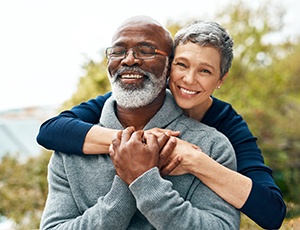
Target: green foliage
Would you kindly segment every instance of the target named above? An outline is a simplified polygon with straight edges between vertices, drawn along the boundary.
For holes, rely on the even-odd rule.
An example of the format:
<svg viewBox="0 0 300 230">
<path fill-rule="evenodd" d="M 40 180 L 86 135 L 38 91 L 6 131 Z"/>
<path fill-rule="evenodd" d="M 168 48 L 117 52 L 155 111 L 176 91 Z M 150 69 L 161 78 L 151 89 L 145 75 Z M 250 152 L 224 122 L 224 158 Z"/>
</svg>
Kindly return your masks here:
<svg viewBox="0 0 300 230">
<path fill-rule="evenodd" d="M 235 57 L 229 76 L 221 89 L 215 92 L 215 96 L 231 103 L 236 110 L 242 115 L 247 122 L 254 135 L 258 137 L 258 142 L 267 163 L 274 171 L 273 175 L 276 182 L 281 189 L 288 206 L 288 218 L 300 214 L 300 123 L 296 117 L 300 115 L 300 67 L 299 63 L 300 57 L 300 44 L 297 39 L 293 45 L 288 38 L 281 37 L 279 41 L 273 42 L 272 37 L 281 33 L 283 26 L 284 6 L 275 5 L 271 2 L 262 1 L 258 7 L 252 8 L 244 1 L 235 1 L 223 10 L 217 14 L 215 19 L 229 31 L 235 41 L 234 52 Z M 22 163 L 9 156 L 3 158 L 0 164 L 0 215 L 13 219 L 21 228 L 28 229 L 37 228 L 47 194 L 46 171 L 50 154 L 43 153 L 40 157 L 31 159 Z M 106 60 L 103 54 L 101 62 L 88 61 L 83 67 L 85 74 L 80 79 L 77 90 L 69 101 L 64 104 L 64 109 L 68 109 L 73 106 L 110 90 L 106 69 Z M 167 27 L 173 35 L 192 18 L 184 22 L 168 22 Z"/>
<path fill-rule="evenodd" d="M 64 103 L 63 107 L 64 109 L 68 109 L 84 101 L 86 101 L 99 95 L 107 92 L 110 91 L 110 84 L 107 77 L 106 62 L 108 61 L 104 58 L 104 54 L 103 53 L 102 61 L 98 63 L 95 63 L 95 62 L 91 60 L 86 64 L 83 67 L 84 70 L 86 74 L 85 76 L 81 77 L 78 86 L 77 90 L 73 95 L 70 100 Z"/>
<path fill-rule="evenodd" d="M 218 22 L 229 31 L 234 40 L 234 59 L 229 75 L 221 90 L 215 91 L 214 95 L 222 100 L 230 102 L 233 106 L 245 119 L 254 135 L 258 138 L 258 143 L 264 156 L 266 164 L 272 168 L 275 181 L 282 191 L 285 199 L 293 204 L 288 206 L 288 216 L 300 213 L 300 189 L 300 123 L 296 117 L 300 112 L 300 67 L 299 63 L 300 57 L 300 48 L 299 37 L 292 43 L 289 37 L 283 37 L 282 29 L 284 28 L 283 19 L 285 12 L 285 8 L 282 4 L 269 1 L 261 1 L 256 7 L 252 7 L 250 2 L 242 1 L 234 1 L 216 15 L 214 20 Z M 168 22 L 168 27 L 173 35 L 181 27 L 192 20 L 184 22 Z"/>
<path fill-rule="evenodd" d="M 25 162 L 19 162 L 17 157 L 13 157 L 8 155 L 2 158 L 0 165 L 0 216 L 4 216 L 15 221 L 18 229 L 38 229 L 41 216 L 41 214 L 44 208 L 47 194 L 47 182 L 46 178 L 47 174 L 47 165 L 49 160 L 50 154 L 46 152 L 39 157 L 29 159 Z"/>
<path fill-rule="evenodd" d="M 299 42 L 292 44 L 288 37 L 282 37 L 283 19 L 285 12 L 284 5 L 268 1 L 262 1 L 254 7 L 249 1 L 233 1 L 225 8 L 216 14 L 215 20 L 229 31 L 234 40 L 234 60 L 228 77 L 221 90 L 215 91 L 215 96 L 231 103 L 236 110 L 242 115 L 247 122 L 254 135 L 258 137 L 258 142 L 267 163 L 274 171 L 274 178 L 282 190 L 286 200 L 300 204 L 300 197 L 295 195 L 294 190 L 300 192 L 299 178 L 300 172 L 300 131 L 299 123 L 295 117 L 300 111 L 299 99 L 300 95 L 300 68 L 298 63 L 300 59 Z M 94 97 L 109 90 L 109 85 L 106 73 L 106 62 L 104 58 L 99 64 L 92 61 L 85 65 L 86 75 L 80 79 L 77 91 L 65 105 L 69 107 Z M 182 26 L 195 19 L 175 22 L 168 21 L 166 26 L 173 36 Z"/>
<path fill-rule="evenodd" d="M 281 37 L 280 42 L 274 43 L 271 35 L 278 34 L 283 29 L 282 18 L 284 13 L 282 5 L 270 7 L 270 3 L 266 2 L 262 2 L 258 8 L 252 9 L 245 4 L 236 3 L 219 14 L 219 20 L 230 32 L 235 41 L 234 52 L 235 57 L 233 63 L 229 76 L 226 81 L 221 90 L 215 93 L 216 96 L 230 102 L 234 107 L 244 118 L 247 122 L 254 135 L 258 137 L 258 143 L 265 158 L 266 164 L 270 166 L 274 172 L 273 177 L 282 190 L 285 200 L 300 204 L 300 197 L 296 195 L 300 192 L 299 180 L 300 168 L 300 131 L 299 123 L 295 117 L 299 113 L 300 107 L 299 95 L 300 93 L 299 74 L 300 46 L 299 42 L 292 44 L 287 38 Z M 271 17 L 275 13 L 278 17 Z"/>
</svg>

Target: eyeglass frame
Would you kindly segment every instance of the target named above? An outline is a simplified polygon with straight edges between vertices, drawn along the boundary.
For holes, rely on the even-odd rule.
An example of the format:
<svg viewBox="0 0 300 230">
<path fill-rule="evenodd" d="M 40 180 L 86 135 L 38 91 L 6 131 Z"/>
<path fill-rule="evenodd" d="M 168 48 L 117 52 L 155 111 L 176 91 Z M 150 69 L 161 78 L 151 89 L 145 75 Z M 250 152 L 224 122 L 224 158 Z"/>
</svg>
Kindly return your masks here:
<svg viewBox="0 0 300 230">
<path fill-rule="evenodd" d="M 138 45 L 140 46 L 135 46 L 128 49 L 124 47 L 121 46 L 107 47 L 105 51 L 106 57 L 109 61 L 109 59 L 116 60 L 120 60 L 126 58 L 128 54 L 129 50 L 131 50 L 133 51 L 133 55 L 135 59 L 144 60 L 150 59 L 154 59 L 158 53 L 159 54 L 165 56 L 170 56 L 167 53 L 161 50 L 155 48 L 154 46 L 150 45 Z M 136 56 L 135 48 L 139 47 L 143 47 L 145 46 L 150 48 L 154 48 L 153 49 L 154 52 L 153 57 L 139 58 L 136 57 L 135 54 Z M 116 48 L 114 47 L 119 47 L 124 48 L 125 54 L 124 52 L 124 56 L 120 57 L 110 57 L 108 51 L 110 49 Z"/>
</svg>

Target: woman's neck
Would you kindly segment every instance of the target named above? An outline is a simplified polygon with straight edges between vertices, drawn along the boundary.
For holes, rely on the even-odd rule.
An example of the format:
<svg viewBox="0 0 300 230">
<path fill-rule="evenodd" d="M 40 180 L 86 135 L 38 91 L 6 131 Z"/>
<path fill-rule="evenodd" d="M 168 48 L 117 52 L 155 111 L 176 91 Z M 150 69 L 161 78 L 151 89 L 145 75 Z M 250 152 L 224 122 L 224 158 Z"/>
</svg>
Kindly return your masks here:
<svg viewBox="0 0 300 230">
<path fill-rule="evenodd" d="M 209 109 L 213 102 L 213 100 L 210 96 L 207 100 L 200 104 L 194 107 L 189 109 L 185 109 L 184 112 L 185 115 L 196 120 L 201 121 L 205 115 L 208 109 Z"/>
</svg>

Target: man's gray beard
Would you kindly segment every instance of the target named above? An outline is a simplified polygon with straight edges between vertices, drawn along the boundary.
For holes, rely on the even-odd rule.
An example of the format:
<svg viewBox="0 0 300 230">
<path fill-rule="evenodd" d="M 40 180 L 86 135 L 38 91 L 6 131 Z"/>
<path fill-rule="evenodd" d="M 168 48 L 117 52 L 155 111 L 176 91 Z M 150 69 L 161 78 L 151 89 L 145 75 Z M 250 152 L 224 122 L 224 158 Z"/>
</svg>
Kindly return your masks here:
<svg viewBox="0 0 300 230">
<path fill-rule="evenodd" d="M 116 100 L 117 104 L 123 108 L 130 109 L 134 109 L 145 106 L 151 103 L 159 94 L 166 85 L 166 81 L 169 64 L 168 66 L 169 61 L 167 57 L 166 60 L 165 67 L 162 76 L 157 77 L 151 73 L 143 71 L 139 68 L 133 67 L 125 67 L 120 69 L 117 73 L 113 75 L 110 79 L 112 90 L 113 95 Z M 129 84 L 123 84 L 117 76 L 123 72 L 129 70 L 133 70 L 142 74 L 148 77 L 143 83 Z"/>
</svg>

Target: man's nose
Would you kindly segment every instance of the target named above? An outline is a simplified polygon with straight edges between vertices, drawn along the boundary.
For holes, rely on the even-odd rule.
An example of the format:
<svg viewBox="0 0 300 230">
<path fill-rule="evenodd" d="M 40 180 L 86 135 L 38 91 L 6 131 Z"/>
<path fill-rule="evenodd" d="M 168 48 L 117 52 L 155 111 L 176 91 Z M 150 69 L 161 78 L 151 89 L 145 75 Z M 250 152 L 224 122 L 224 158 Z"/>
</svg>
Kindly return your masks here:
<svg viewBox="0 0 300 230">
<path fill-rule="evenodd" d="M 131 48 L 129 51 L 128 49 L 126 56 L 122 59 L 121 64 L 124 65 L 131 66 L 139 64 L 141 64 L 141 60 L 136 58 L 135 57 L 134 52 Z"/>
</svg>

